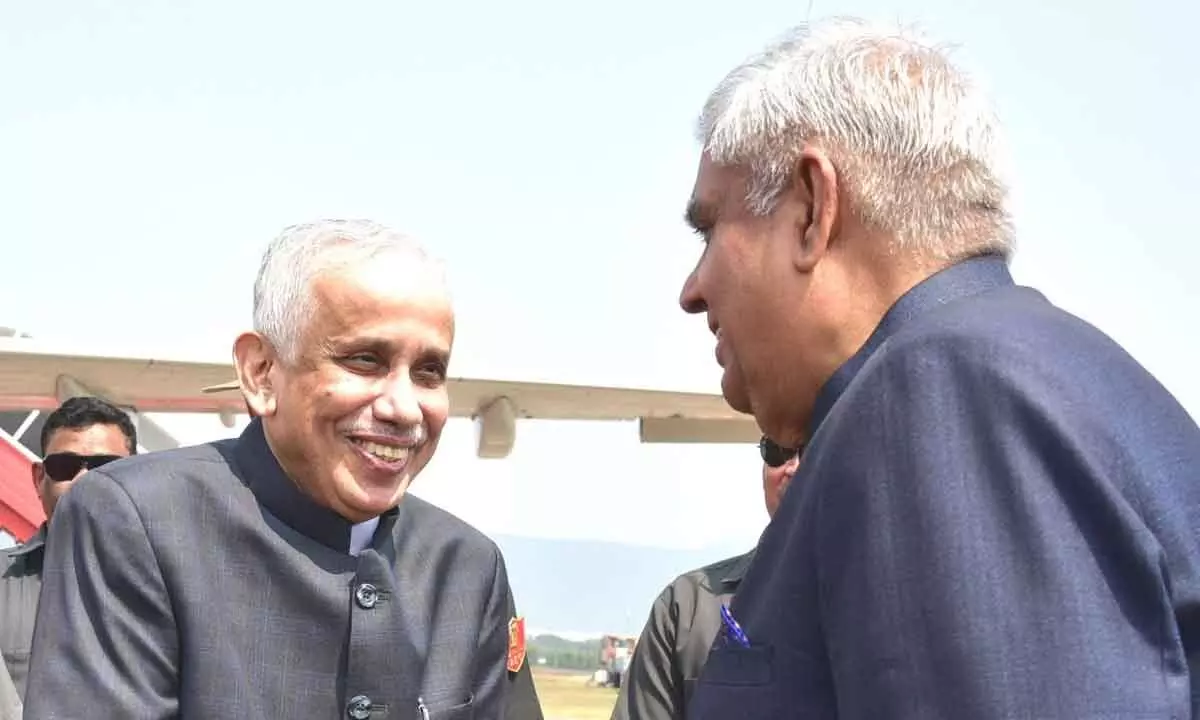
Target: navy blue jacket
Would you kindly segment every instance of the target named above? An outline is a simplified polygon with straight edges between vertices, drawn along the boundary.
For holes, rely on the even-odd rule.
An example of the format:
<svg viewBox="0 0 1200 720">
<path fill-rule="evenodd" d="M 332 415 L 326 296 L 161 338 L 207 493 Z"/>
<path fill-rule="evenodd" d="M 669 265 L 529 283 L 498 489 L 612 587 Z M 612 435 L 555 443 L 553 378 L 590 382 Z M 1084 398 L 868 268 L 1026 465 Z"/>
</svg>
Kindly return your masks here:
<svg viewBox="0 0 1200 720">
<path fill-rule="evenodd" d="M 959 263 L 918 285 L 893 306 L 865 346 L 830 379 L 816 402 L 811 443 L 731 607 L 751 643 L 748 649 L 719 634 L 689 706 L 689 720 L 768 719 L 925 720 L 1190 718 L 1200 709 L 1200 427 L 1150 374 L 1102 332 L 1054 306 L 1034 290 L 1015 285 L 1002 258 L 982 257 Z"/>
</svg>

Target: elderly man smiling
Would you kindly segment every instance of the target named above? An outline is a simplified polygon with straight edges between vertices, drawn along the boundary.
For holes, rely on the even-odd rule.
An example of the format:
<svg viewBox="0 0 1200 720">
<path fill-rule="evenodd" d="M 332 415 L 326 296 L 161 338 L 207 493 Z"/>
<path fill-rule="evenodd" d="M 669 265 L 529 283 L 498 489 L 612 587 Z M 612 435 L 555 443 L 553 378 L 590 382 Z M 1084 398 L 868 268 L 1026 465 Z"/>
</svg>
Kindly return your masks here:
<svg viewBox="0 0 1200 720">
<path fill-rule="evenodd" d="M 999 124 L 985 96 L 939 47 L 904 29 L 841 18 L 800 28 L 729 73 L 710 96 L 700 122 L 703 151 L 688 217 L 705 242 L 702 258 L 683 286 L 680 304 L 714 330 L 725 398 L 785 447 L 807 440 L 800 484 L 789 491 L 760 543 L 689 705 L 689 720 L 1080 718 L 1195 717 L 1200 698 L 1200 430 L 1169 392 L 1109 337 L 1013 281 L 1007 266 L 1014 238 L 999 150 Z M 1112 183 L 1146 184 L 1134 161 L 1114 154 Z"/>
<path fill-rule="evenodd" d="M 120 461 L 91 472 L 62 500 L 52 523 L 39 613 L 57 618 L 36 628 L 26 710 L 28 717 L 65 718 L 406 718 L 500 718 L 505 716 L 515 669 L 508 662 L 512 603 L 503 559 L 495 544 L 464 522 L 405 492 L 433 455 L 448 414 L 447 370 L 454 334 L 454 319 L 441 268 L 412 239 L 370 221 L 326 221 L 289 228 L 268 247 L 254 287 L 254 330 L 236 338 L 234 354 L 241 390 L 255 417 L 240 438 Z"/>
</svg>

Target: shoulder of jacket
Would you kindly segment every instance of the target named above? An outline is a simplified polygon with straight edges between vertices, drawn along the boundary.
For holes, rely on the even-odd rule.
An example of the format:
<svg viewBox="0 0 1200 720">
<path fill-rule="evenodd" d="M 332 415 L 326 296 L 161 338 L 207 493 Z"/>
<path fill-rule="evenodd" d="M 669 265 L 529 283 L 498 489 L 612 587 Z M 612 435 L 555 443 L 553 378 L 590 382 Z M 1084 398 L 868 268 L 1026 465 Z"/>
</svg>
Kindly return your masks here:
<svg viewBox="0 0 1200 720">
<path fill-rule="evenodd" d="M 401 502 L 410 521 L 423 528 L 420 532 L 431 532 L 449 541 L 467 545 L 474 548 L 491 550 L 498 554 L 500 550 L 495 541 L 474 526 L 450 512 L 436 505 L 407 492 Z M 403 532 L 398 523 L 396 531 Z"/>
<path fill-rule="evenodd" d="M 697 594 L 701 592 L 718 595 L 723 593 L 727 582 L 738 583 L 746 566 L 753 555 L 753 551 L 722 559 L 701 567 L 681 574 L 664 590 L 664 594 L 669 593 L 678 594 L 682 593 Z"/>
</svg>

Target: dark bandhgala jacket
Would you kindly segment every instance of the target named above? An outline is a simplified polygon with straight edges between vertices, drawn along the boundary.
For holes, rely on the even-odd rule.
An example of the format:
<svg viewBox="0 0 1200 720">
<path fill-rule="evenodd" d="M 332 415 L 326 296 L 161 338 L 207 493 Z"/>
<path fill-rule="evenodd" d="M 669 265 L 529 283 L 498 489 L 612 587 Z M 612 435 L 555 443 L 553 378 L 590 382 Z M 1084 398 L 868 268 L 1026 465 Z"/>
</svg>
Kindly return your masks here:
<svg viewBox="0 0 1200 720">
<path fill-rule="evenodd" d="M 513 604 L 501 552 L 491 540 L 450 514 L 411 495 L 381 518 L 372 543 L 355 556 L 350 553 L 351 524 L 302 494 L 278 466 L 256 418 L 238 439 L 125 459 L 84 475 L 60 503 L 51 523 L 26 696 L 25 717 L 82 719 L 235 718 L 242 720 L 418 719 L 457 720 L 541 717 L 526 667 L 519 675 L 506 669 Z M 511 703 L 532 715 L 509 715 L 506 708 Z"/>
<path fill-rule="evenodd" d="M 1169 392 L 1109 337 L 1013 281 L 1002 257 L 964 260 L 917 285 L 891 308 L 864 347 L 832 376 L 816 400 L 812 432 L 796 477 L 763 537 L 730 609 L 745 634 L 719 634 L 689 705 L 688 720 L 955 720 L 1192 718 L 1200 710 L 1200 428 Z"/>
</svg>

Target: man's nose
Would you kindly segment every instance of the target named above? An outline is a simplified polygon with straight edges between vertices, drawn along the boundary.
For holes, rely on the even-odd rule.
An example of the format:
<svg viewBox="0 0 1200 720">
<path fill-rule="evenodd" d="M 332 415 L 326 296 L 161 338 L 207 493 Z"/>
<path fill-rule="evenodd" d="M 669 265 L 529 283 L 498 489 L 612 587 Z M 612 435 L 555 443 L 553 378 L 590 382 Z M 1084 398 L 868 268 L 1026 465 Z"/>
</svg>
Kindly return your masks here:
<svg viewBox="0 0 1200 720">
<path fill-rule="evenodd" d="M 406 371 L 402 373 L 396 373 L 388 378 L 382 392 L 376 399 L 373 410 L 377 419 L 394 423 L 400 426 L 418 424 L 423 416 L 416 387 Z"/>
<path fill-rule="evenodd" d="M 703 313 L 707 311 L 707 305 L 700 290 L 700 286 L 698 280 L 698 266 L 686 278 L 680 295 L 679 302 L 680 306 L 686 313 L 693 314 Z"/>
</svg>

